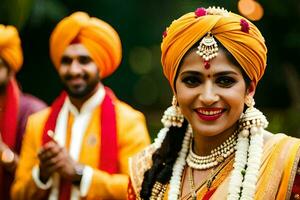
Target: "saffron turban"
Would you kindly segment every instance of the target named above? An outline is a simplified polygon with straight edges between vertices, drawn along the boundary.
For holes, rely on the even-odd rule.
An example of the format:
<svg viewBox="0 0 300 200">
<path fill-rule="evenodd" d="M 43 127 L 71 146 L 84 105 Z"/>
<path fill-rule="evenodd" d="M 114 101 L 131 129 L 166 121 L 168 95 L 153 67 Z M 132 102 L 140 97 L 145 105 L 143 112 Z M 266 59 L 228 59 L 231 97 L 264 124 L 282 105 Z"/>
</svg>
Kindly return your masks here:
<svg viewBox="0 0 300 200">
<path fill-rule="evenodd" d="M 2 58 L 9 66 L 14 72 L 17 72 L 21 67 L 23 63 L 23 57 L 21 45 L 21 41 L 17 30 L 14 26 L 5 26 L 1 24 L 0 25 L 0 58 Z"/>
<path fill-rule="evenodd" d="M 198 42 L 209 32 L 231 53 L 252 81 L 256 84 L 260 80 L 264 73 L 266 66 L 266 58 L 267 50 L 264 39 L 257 27 L 247 20 L 240 16 L 222 9 L 213 7 L 207 9 L 199 8 L 194 12 L 187 13 L 178 19 L 173 21 L 166 31 L 161 46 L 162 53 L 161 60 L 163 67 L 163 71 L 171 86 L 174 92 L 174 80 L 181 60 L 188 50 Z"/>
<path fill-rule="evenodd" d="M 58 23 L 51 35 L 50 40 L 50 54 L 52 61 L 57 69 L 61 66 L 61 59 L 63 54 L 65 50 L 69 45 L 75 41 L 84 45 L 87 49 L 91 57 L 96 64 L 98 66 L 101 78 L 105 78 L 114 72 L 117 68 L 121 62 L 122 52 L 121 42 L 119 37 L 117 33 L 110 25 L 103 21 L 99 19 L 94 17 L 89 17 L 88 13 L 80 12 L 75 12 Z"/>
</svg>

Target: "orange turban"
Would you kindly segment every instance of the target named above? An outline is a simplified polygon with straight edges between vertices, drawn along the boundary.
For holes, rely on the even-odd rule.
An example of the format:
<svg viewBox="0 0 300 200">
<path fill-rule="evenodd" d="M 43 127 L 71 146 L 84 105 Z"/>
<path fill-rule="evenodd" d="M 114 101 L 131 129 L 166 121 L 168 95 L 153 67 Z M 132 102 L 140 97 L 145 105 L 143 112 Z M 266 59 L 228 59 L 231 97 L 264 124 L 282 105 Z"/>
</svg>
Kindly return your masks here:
<svg viewBox="0 0 300 200">
<path fill-rule="evenodd" d="M 12 26 L 5 26 L 1 24 L 0 25 L 0 58 L 4 59 L 4 60 L 9 66 L 13 71 L 17 72 L 21 67 L 23 63 L 23 57 L 21 45 L 21 40 L 20 40 L 18 32 L 16 28 Z"/>
<path fill-rule="evenodd" d="M 236 14 L 215 8 L 204 9 L 203 7 L 193 12 L 188 13 L 173 22 L 167 30 L 161 45 L 162 55 L 161 59 L 165 76 L 169 81 L 172 88 L 174 90 L 174 80 L 181 60 L 188 50 L 196 43 L 209 32 L 231 53 L 241 66 L 252 81 L 256 84 L 261 78 L 264 73 L 266 66 L 266 56 L 267 50 L 264 39 L 257 27 L 247 20 Z"/>
<path fill-rule="evenodd" d="M 99 19 L 93 17 L 89 17 L 88 13 L 80 12 L 76 12 L 71 15 L 63 19 L 55 28 L 51 35 L 50 40 L 50 55 L 53 62 L 56 68 L 60 67 L 61 58 L 66 48 L 75 40 L 82 44 L 86 47 L 90 54 L 92 58 L 99 68 L 101 78 L 105 78 L 114 72 L 120 64 L 122 55 L 122 51 L 121 42 L 119 37 L 117 33 L 110 25 L 103 21 Z"/>
</svg>

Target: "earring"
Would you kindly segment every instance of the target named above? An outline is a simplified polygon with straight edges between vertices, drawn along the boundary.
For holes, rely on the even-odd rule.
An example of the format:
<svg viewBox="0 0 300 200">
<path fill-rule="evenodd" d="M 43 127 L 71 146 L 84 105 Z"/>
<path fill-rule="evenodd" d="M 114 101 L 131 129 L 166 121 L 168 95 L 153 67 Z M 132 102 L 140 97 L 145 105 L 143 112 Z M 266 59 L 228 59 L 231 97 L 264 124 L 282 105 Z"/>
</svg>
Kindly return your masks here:
<svg viewBox="0 0 300 200">
<path fill-rule="evenodd" d="M 184 119 L 184 117 L 181 112 L 180 109 L 177 105 L 177 101 L 175 96 L 173 96 L 172 102 L 172 106 L 168 107 L 166 111 L 165 111 L 163 116 L 161 120 L 162 124 L 163 122 L 164 127 L 166 127 L 168 128 L 172 126 L 181 127 L 183 123 Z"/>
<path fill-rule="evenodd" d="M 246 96 L 245 103 L 246 104 L 248 108 L 246 110 L 242 115 L 239 122 L 239 129 L 242 130 L 242 133 L 244 137 L 248 137 L 249 133 L 254 134 L 260 133 L 260 132 L 268 126 L 268 122 L 266 118 L 263 113 L 254 107 L 255 103 L 255 102 L 252 96 Z"/>
</svg>

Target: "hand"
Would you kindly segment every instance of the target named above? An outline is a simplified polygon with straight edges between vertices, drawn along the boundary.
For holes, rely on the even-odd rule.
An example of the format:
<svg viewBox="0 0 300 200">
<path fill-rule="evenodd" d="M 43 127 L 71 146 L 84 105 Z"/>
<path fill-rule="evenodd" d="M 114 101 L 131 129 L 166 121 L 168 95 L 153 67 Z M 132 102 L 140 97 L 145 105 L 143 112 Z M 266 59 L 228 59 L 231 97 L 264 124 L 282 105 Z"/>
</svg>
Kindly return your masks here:
<svg viewBox="0 0 300 200">
<path fill-rule="evenodd" d="M 8 171 L 12 173 L 14 173 L 18 163 L 18 157 L 3 141 L 0 132 L 0 164 Z"/>
<path fill-rule="evenodd" d="M 61 148 L 55 141 L 51 141 L 47 143 L 42 147 L 41 148 L 38 154 L 38 157 L 40 162 L 39 166 L 40 172 L 40 177 L 39 177 L 42 182 L 46 183 L 49 178 L 53 173 L 57 171 L 59 167 L 57 164 L 59 160 L 59 155 L 62 150 L 62 146 Z"/>
<path fill-rule="evenodd" d="M 80 180 L 81 176 L 78 176 L 77 170 L 78 168 L 82 168 L 83 166 L 72 159 L 65 148 L 60 146 L 55 142 L 51 141 L 44 145 L 44 146 L 39 153 L 38 158 L 39 156 L 40 162 L 40 179 L 44 182 L 46 182 L 53 173 L 55 172 L 59 173 L 62 177 L 71 181 L 76 181 Z"/>
</svg>

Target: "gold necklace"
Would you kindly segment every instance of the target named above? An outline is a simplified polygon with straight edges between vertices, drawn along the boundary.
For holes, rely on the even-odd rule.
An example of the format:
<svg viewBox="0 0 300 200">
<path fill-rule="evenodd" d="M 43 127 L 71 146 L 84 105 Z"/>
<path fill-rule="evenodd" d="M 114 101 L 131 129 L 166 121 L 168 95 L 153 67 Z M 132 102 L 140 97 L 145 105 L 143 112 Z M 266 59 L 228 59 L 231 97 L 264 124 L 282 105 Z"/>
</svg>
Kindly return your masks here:
<svg viewBox="0 0 300 200">
<path fill-rule="evenodd" d="M 190 146 L 190 147 L 188 155 L 186 159 L 186 161 L 189 167 L 200 170 L 208 169 L 216 166 L 223 162 L 226 158 L 233 154 L 235 150 L 235 146 L 237 142 L 237 131 L 235 131 L 230 137 L 219 146 L 211 151 L 211 154 L 206 156 L 201 156 L 197 155 L 193 152 L 192 143 L 191 141 Z"/>
<path fill-rule="evenodd" d="M 219 166 L 214 170 L 212 170 L 211 174 L 207 177 L 209 178 L 205 180 L 200 183 L 198 187 L 197 185 L 197 189 L 196 189 L 194 181 L 193 168 L 189 167 L 188 173 L 188 180 L 190 187 L 191 190 L 190 195 L 192 198 L 192 200 L 196 200 L 197 198 L 197 190 L 201 188 L 205 183 L 208 191 L 210 189 L 212 184 L 216 177 L 225 166 L 229 163 L 231 159 L 227 158 L 229 159 L 226 159 L 226 162 L 222 163 L 223 164 Z"/>
</svg>

